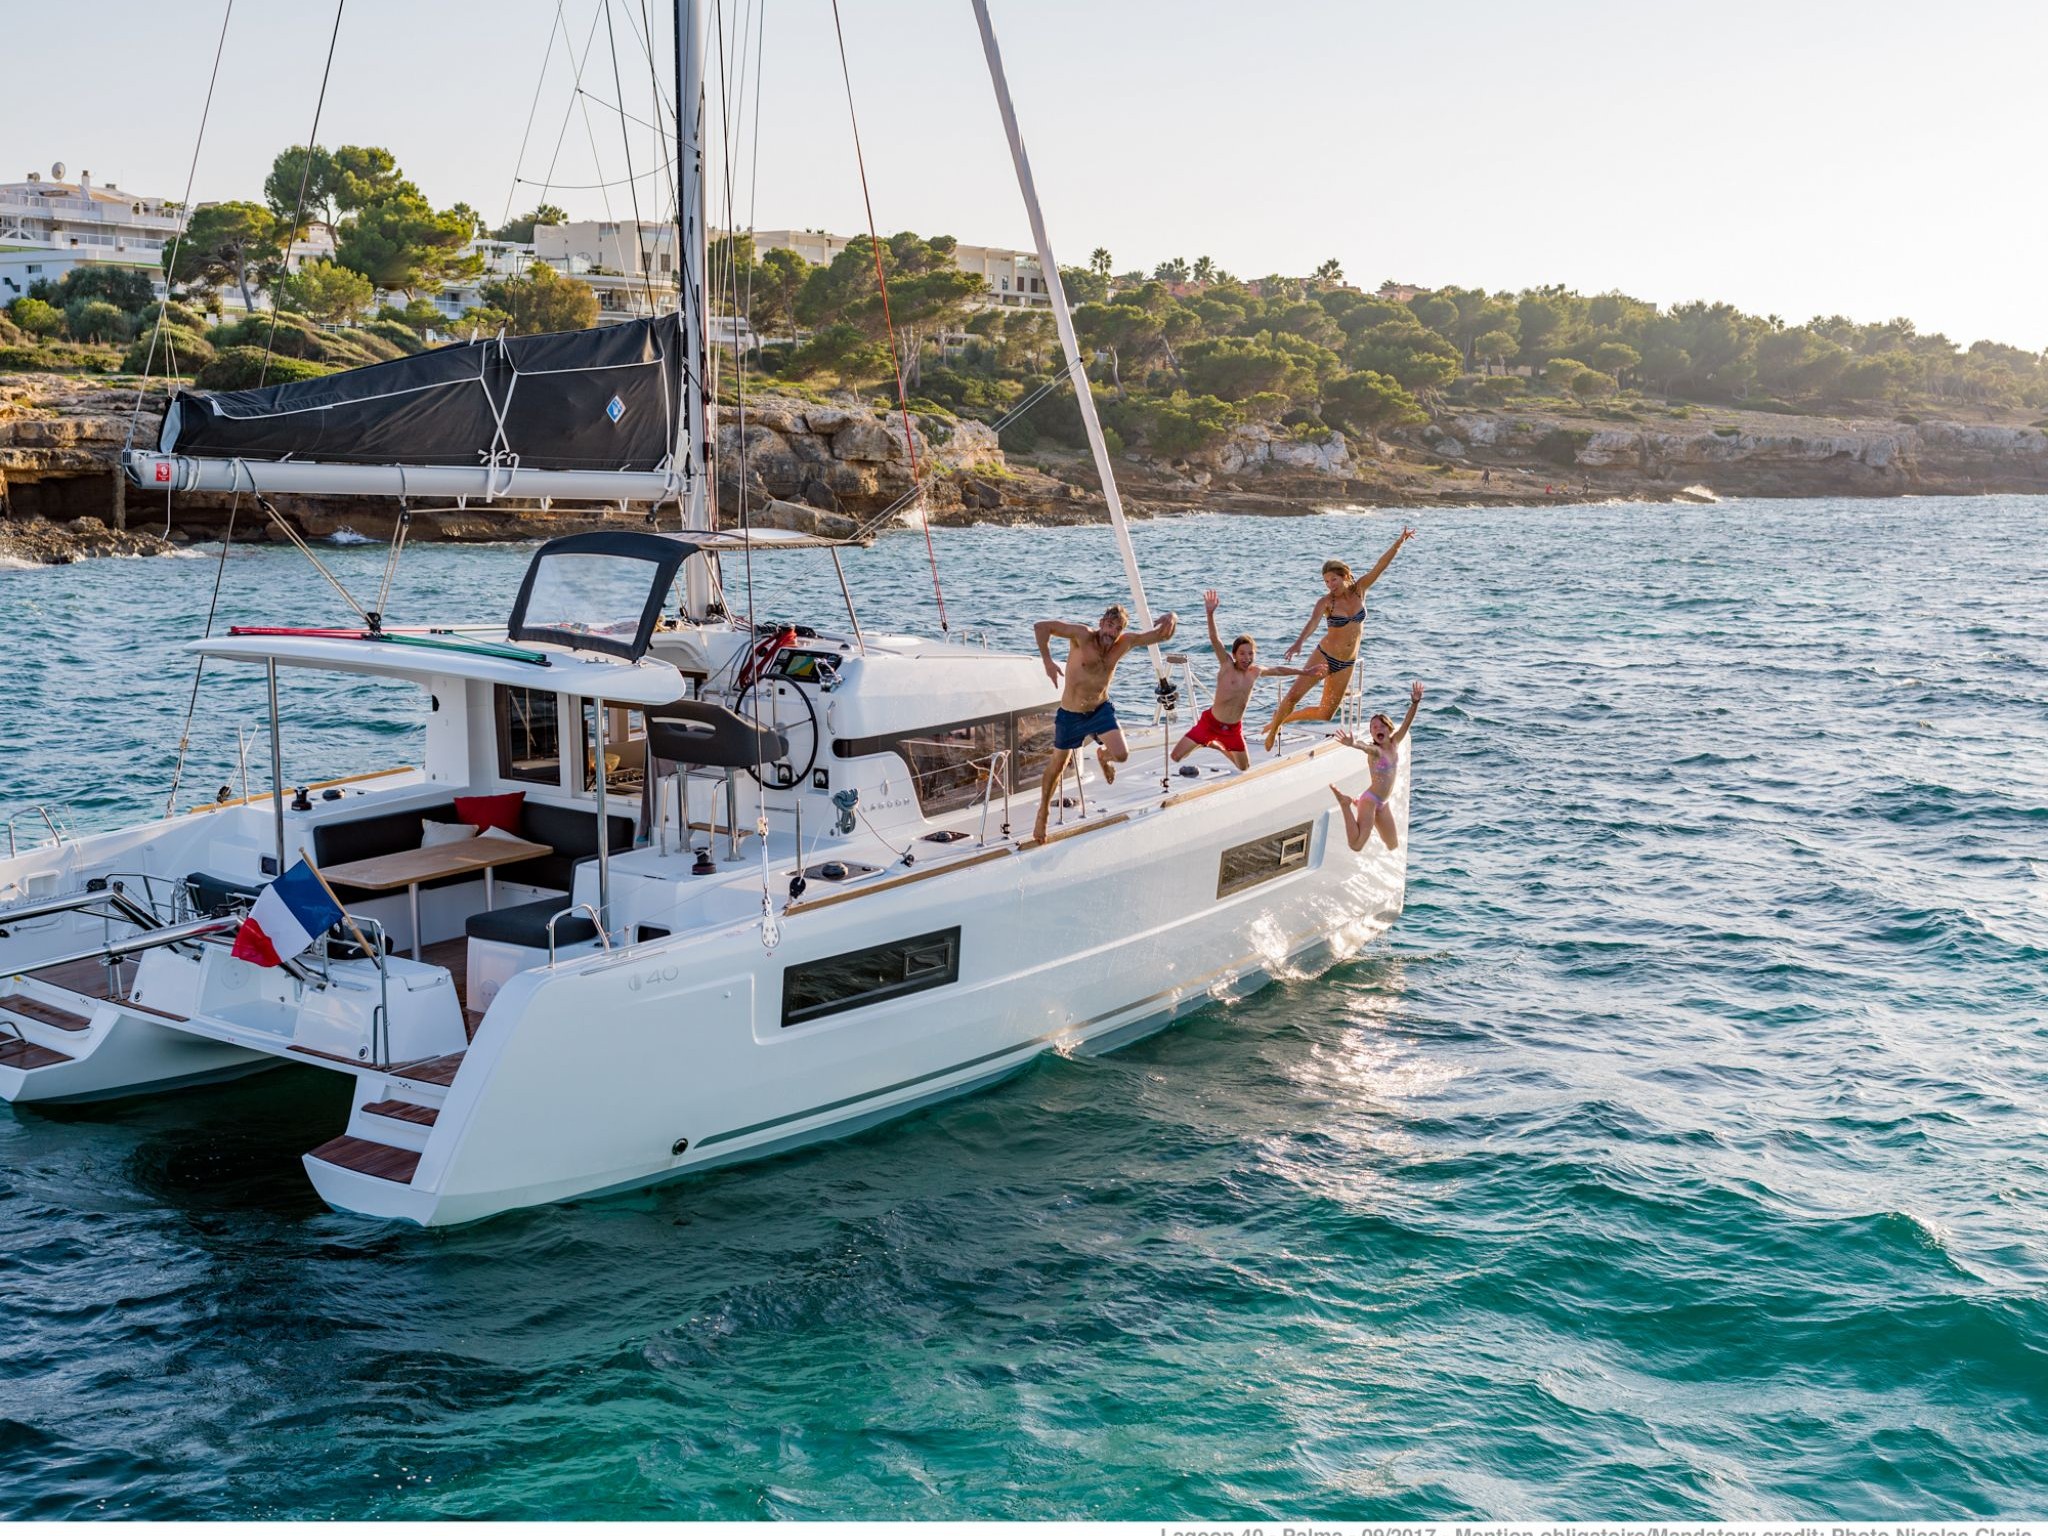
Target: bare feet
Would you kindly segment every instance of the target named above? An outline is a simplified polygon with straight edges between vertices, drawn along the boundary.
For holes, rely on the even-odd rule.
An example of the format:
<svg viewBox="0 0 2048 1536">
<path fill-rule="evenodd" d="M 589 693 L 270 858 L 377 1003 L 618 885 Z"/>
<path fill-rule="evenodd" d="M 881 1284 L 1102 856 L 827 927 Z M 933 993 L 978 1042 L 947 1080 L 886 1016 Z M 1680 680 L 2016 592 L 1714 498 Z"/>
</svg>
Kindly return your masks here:
<svg viewBox="0 0 2048 1536">
<path fill-rule="evenodd" d="M 1103 750 L 1098 748 L 1097 754 L 1098 766 L 1106 784 L 1113 784 L 1116 776 L 1115 764 L 1110 760 Z"/>
<path fill-rule="evenodd" d="M 1347 807 L 1352 803 L 1351 798 L 1338 784 L 1332 783 L 1330 787 L 1338 803 Z"/>
<path fill-rule="evenodd" d="M 1034 823 L 1033 839 L 1038 842 L 1044 842 L 1047 836 L 1048 826 L 1048 810 L 1042 806 Z"/>
</svg>

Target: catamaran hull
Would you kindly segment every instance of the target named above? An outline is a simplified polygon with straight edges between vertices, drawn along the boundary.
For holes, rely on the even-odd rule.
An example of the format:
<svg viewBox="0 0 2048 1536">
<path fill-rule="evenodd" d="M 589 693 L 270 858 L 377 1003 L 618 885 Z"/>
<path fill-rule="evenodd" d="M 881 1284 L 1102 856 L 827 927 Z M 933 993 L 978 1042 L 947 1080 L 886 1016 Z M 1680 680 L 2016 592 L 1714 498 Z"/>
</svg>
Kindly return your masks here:
<svg viewBox="0 0 2048 1536">
<path fill-rule="evenodd" d="M 307 1171 L 320 1195 L 338 1209 L 430 1226 L 472 1221 L 514 1208 L 635 1189 L 845 1136 L 995 1083 L 1049 1052 L 1081 1056 L 1120 1048 L 1214 1001 L 1242 996 L 1320 953 L 1346 956 L 1386 931 L 1403 905 L 1405 850 L 1349 850 L 1327 784 L 1346 763 L 1323 759 L 1199 803 L 1169 807 L 1037 848 L 995 850 L 983 864 L 784 916 L 778 948 L 765 952 L 758 925 L 517 976 L 493 1006 L 418 1146 L 419 1164 L 403 1182 L 308 1156 Z M 960 981 L 906 998 L 784 1028 L 781 992 L 787 966 L 959 926 Z M 1305 822 L 1310 836 L 1306 867 L 1229 896 L 1215 896 L 1223 850 Z M 357 1104 L 389 1089 L 366 1081 Z M 1406 822 L 1406 772 L 1395 809 Z"/>
</svg>

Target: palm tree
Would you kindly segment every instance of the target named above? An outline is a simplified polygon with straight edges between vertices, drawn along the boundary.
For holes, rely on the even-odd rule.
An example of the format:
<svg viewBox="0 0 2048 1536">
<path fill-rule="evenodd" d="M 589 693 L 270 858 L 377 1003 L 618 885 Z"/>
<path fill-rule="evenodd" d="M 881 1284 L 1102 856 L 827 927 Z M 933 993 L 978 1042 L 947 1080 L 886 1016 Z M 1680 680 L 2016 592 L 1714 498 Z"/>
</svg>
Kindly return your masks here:
<svg viewBox="0 0 2048 1536">
<path fill-rule="evenodd" d="M 1217 270 L 1212 258 L 1204 255 L 1196 259 L 1192 269 L 1192 275 L 1195 281 L 1206 285 L 1215 281 Z"/>
</svg>

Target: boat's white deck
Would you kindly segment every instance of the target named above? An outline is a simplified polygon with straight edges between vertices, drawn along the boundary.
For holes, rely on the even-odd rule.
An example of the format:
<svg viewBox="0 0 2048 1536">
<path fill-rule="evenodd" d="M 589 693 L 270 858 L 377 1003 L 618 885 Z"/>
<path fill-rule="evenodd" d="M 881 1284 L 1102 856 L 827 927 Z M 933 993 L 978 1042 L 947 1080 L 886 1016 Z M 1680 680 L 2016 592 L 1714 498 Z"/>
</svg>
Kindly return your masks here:
<svg viewBox="0 0 2048 1536">
<path fill-rule="evenodd" d="M 1041 786 L 1037 778 L 1015 785 L 1006 799 L 999 781 L 987 800 L 905 828 L 862 826 L 854 837 L 825 840 L 818 825 L 803 828 L 802 867 L 810 873 L 800 903 L 813 904 L 833 895 L 891 883 L 916 870 L 922 877 L 982 860 L 993 851 L 1019 851 L 1036 846 L 1032 834 Z M 1289 726 L 1272 754 L 1254 742 L 1249 769 L 1240 771 L 1213 749 L 1201 749 L 1177 764 L 1166 755 L 1192 722 L 1177 720 L 1164 729 L 1151 723 L 1125 730 L 1130 754 L 1111 784 L 1101 777 L 1094 744 L 1076 753 L 1048 819 L 1047 842 L 1054 842 L 1287 766 L 1333 746 L 1337 723 Z M 721 802 L 716 831 L 697 820 L 687 845 L 677 844 L 672 825 L 666 848 L 644 846 L 611 858 L 616 903 L 621 881 L 638 877 L 679 885 L 690 930 L 703 932 L 760 917 L 764 859 L 742 785 L 740 796 L 740 848 L 730 855 Z M 795 830 L 775 824 L 766 839 L 766 886 L 780 909 L 800 864 Z M 709 846 L 716 872 L 694 875 L 695 849 Z M 817 873 L 827 863 L 847 869 L 836 879 Z M 1364 767 L 1362 756 L 1355 766 L 1333 759 L 1332 780 L 1348 767 Z M 695 791 L 700 811 L 706 793 Z"/>
</svg>

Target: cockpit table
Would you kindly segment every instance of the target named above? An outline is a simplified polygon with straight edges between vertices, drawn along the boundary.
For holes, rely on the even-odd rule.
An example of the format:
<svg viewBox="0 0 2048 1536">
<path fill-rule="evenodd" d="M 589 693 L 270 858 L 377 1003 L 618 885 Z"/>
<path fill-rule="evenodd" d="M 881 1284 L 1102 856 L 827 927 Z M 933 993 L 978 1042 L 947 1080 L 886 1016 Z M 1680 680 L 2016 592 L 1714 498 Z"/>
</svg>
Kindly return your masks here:
<svg viewBox="0 0 2048 1536">
<path fill-rule="evenodd" d="M 421 959 L 419 892 L 421 883 L 480 870 L 484 874 L 486 909 L 494 905 L 494 869 L 555 852 L 550 845 L 508 837 L 481 837 L 407 850 L 322 868 L 320 872 L 332 884 L 342 884 L 368 890 L 389 891 L 403 887 L 408 890 L 412 928 L 412 959 Z"/>
</svg>

